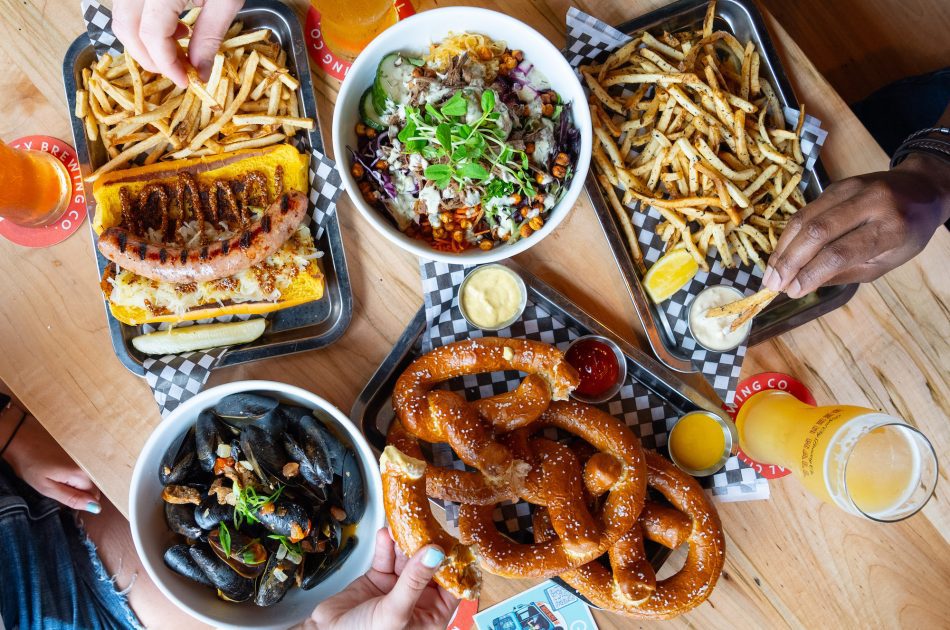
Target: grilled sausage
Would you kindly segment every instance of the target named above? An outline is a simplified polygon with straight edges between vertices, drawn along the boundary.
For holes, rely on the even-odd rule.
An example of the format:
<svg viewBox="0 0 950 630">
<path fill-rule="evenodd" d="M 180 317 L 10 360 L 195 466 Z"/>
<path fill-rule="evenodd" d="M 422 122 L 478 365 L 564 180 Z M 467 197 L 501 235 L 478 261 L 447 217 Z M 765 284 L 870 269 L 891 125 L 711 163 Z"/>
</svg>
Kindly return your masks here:
<svg viewBox="0 0 950 630">
<path fill-rule="evenodd" d="M 285 193 L 263 213 L 260 219 L 248 225 L 247 229 L 230 239 L 218 240 L 206 245 L 190 248 L 153 244 L 137 237 L 125 228 L 110 227 L 100 235 L 98 247 L 102 255 L 122 268 L 150 279 L 178 284 L 207 281 L 232 276 L 261 262 L 278 250 L 298 228 L 306 213 L 307 197 L 300 192 L 292 191 Z"/>
</svg>

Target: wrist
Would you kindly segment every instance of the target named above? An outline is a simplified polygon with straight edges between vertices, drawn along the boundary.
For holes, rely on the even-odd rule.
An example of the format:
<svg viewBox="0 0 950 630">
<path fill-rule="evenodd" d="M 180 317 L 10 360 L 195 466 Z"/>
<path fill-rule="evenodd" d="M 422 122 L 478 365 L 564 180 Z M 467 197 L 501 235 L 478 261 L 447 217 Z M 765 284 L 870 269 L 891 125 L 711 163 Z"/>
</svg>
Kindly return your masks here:
<svg viewBox="0 0 950 630">
<path fill-rule="evenodd" d="M 925 180 L 931 186 L 934 204 L 939 211 L 939 223 L 944 223 L 950 220 L 950 161 L 929 153 L 920 151 L 921 152 L 912 152 L 899 164 L 895 166 L 893 170 L 915 174 Z"/>
<path fill-rule="evenodd" d="M 11 405 L 0 414 L 0 456 L 16 468 L 15 463 L 17 448 L 17 439 L 24 426 L 29 418 L 29 414 L 15 405 Z"/>
</svg>

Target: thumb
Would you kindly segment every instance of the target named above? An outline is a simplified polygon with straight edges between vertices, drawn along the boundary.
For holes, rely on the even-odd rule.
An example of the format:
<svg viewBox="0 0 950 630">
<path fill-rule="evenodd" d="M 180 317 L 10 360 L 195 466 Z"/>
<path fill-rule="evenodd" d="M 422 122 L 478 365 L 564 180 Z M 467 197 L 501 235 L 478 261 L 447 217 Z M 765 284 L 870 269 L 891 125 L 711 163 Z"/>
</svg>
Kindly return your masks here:
<svg viewBox="0 0 950 630">
<path fill-rule="evenodd" d="M 93 494 L 82 489 L 77 488 L 52 480 L 41 489 L 43 494 L 73 509 L 81 511 L 87 511 L 97 515 L 101 510 L 101 507 L 97 499 Z"/>
<path fill-rule="evenodd" d="M 397 626 L 407 624 L 411 617 L 414 608 L 419 598 L 437 571 L 445 555 L 439 547 L 431 545 L 417 551 L 405 566 L 392 590 L 384 597 L 381 608 L 385 618 L 394 620 Z"/>
<path fill-rule="evenodd" d="M 197 69 L 202 81 L 208 81 L 213 60 L 227 31 L 238 12 L 243 5 L 243 0 L 217 0 L 213 2 L 205 2 L 194 25 L 191 39 L 189 45 L 189 59 L 192 65 Z"/>
</svg>

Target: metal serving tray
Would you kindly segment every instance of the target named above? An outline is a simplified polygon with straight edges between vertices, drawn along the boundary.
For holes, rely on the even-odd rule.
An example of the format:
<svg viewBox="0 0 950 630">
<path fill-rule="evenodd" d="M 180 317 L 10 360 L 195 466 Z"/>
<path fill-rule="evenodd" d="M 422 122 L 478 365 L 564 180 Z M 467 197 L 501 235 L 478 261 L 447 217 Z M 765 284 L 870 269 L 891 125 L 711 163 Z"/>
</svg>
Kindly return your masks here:
<svg viewBox="0 0 950 630">
<path fill-rule="evenodd" d="M 334 213 L 327 222 L 324 233 L 315 245 L 325 255 L 319 260 L 325 277 L 325 292 L 321 300 L 270 313 L 264 334 L 254 342 L 226 351 L 220 360 L 219 366 L 230 366 L 327 346 L 340 338 L 350 323 L 352 315 L 352 294 L 338 217 Z M 287 52 L 287 66 L 300 83 L 298 96 L 303 116 L 313 118 L 316 127 L 305 135 L 303 145 L 308 153 L 312 147 L 325 152 L 320 132 L 319 121 L 303 35 L 298 18 L 288 6 L 276 0 L 247 0 L 237 17 L 249 28 L 268 28 Z M 108 159 L 101 141 L 89 142 L 82 121 L 74 117 L 76 87 L 81 81 L 81 70 L 95 58 L 95 50 L 84 33 L 76 39 L 67 51 L 63 66 L 63 76 L 74 141 L 83 177 L 87 177 Z M 142 327 L 123 324 L 114 318 L 106 305 L 106 313 L 115 354 L 132 373 L 144 377 L 143 361 L 148 357 L 131 346 L 131 339 L 142 333 Z M 97 236 L 91 227 L 91 220 L 95 212 L 95 199 L 87 190 L 86 200 L 93 243 L 97 244 Z M 95 249 L 100 277 L 108 261 Z"/>
<path fill-rule="evenodd" d="M 622 233 L 592 171 L 588 176 L 586 188 L 650 344 L 659 359 L 670 368 L 682 372 L 696 371 L 689 358 L 689 353 L 677 345 L 672 334 L 673 322 L 669 321 L 666 314 L 649 299 L 641 284 L 641 275 L 633 261 Z M 797 107 L 798 103 L 760 13 L 751 0 L 717 0 L 715 28 L 731 32 L 740 42 L 753 41 L 761 56 L 761 72 L 770 82 L 783 106 Z M 755 318 L 751 332 L 749 346 L 789 331 L 845 304 L 855 293 L 857 284 L 823 287 L 801 299 L 791 300 L 783 294 Z M 676 32 L 688 28 L 695 29 L 701 27 L 708 4 L 707 0 L 681 0 L 619 25 L 616 29 L 629 34 L 644 30 Z M 808 184 L 803 194 L 808 201 L 815 199 L 828 184 L 828 179 L 819 157 L 812 172 L 806 174 Z"/>
<path fill-rule="evenodd" d="M 679 376 L 639 349 L 631 345 L 573 303 L 568 298 L 511 261 L 504 263 L 521 274 L 528 292 L 528 299 L 575 328 L 582 334 L 604 335 L 618 344 L 626 360 L 627 378 L 632 379 L 668 403 L 675 414 L 683 415 L 691 411 L 704 410 L 723 416 L 722 408 L 682 381 Z M 387 430 L 394 417 L 391 395 L 398 377 L 421 352 L 421 339 L 427 329 L 424 306 L 414 316 L 391 351 L 378 368 L 358 397 L 350 413 L 350 418 L 361 430 L 371 446 L 379 455 L 385 447 Z M 646 540 L 648 556 L 655 569 L 659 570 L 670 554 L 670 550 Z M 432 506 L 441 512 L 444 508 L 434 501 Z M 576 593 L 570 586 L 562 582 L 563 586 Z M 608 401 L 599 406 L 606 407 Z"/>
</svg>

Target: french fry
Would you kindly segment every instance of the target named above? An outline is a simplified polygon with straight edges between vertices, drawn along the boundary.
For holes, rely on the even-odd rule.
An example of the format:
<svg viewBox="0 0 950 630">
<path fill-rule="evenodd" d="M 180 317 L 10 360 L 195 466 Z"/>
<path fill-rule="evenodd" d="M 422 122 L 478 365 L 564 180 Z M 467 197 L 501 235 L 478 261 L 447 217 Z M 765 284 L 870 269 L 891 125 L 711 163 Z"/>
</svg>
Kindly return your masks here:
<svg viewBox="0 0 950 630">
<path fill-rule="evenodd" d="M 627 211 L 617 197 L 614 187 L 601 172 L 597 172 L 597 177 L 612 209 L 616 217 L 620 224 L 628 243 L 632 259 L 640 272 L 645 273 L 646 269 L 643 260 L 642 252 L 641 252 L 634 228 Z"/>
</svg>

